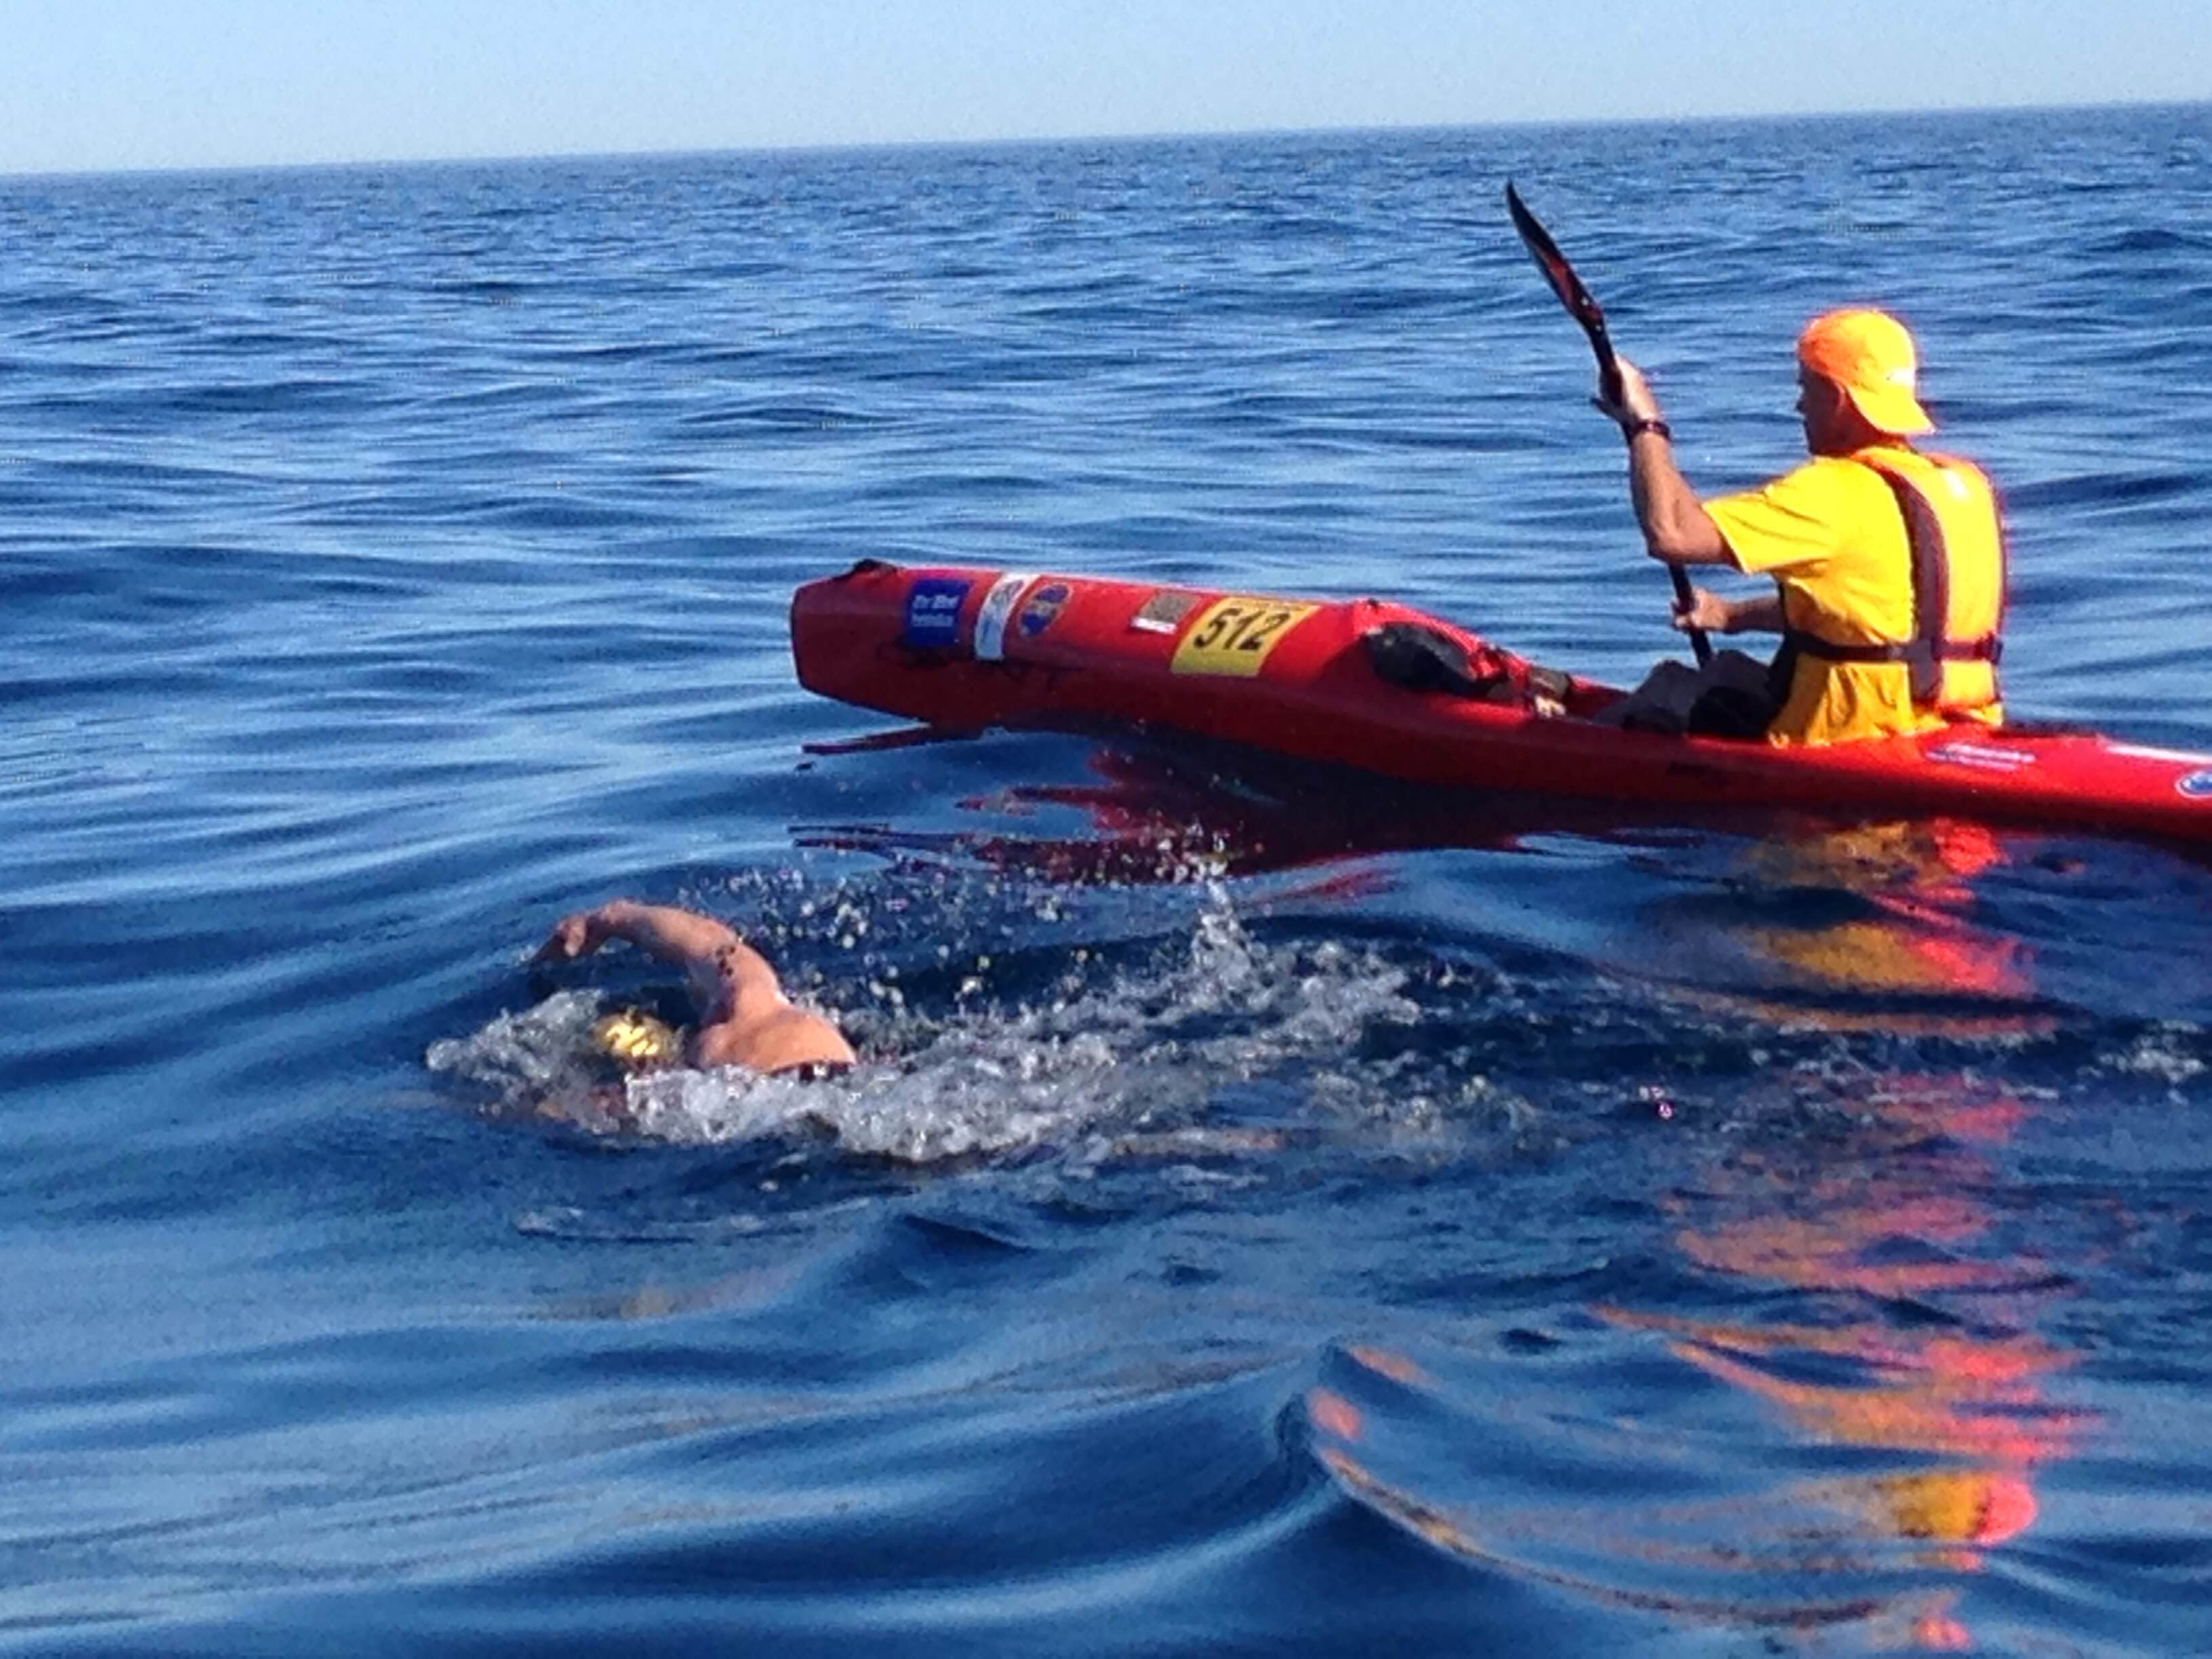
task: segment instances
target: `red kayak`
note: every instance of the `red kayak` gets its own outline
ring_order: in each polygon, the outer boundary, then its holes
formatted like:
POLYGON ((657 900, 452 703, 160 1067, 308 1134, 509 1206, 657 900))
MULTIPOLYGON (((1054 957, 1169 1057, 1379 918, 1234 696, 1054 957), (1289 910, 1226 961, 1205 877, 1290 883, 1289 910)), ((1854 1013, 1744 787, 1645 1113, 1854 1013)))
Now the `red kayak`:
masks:
POLYGON ((1857 817, 1941 816, 2212 843, 2212 755, 2138 746, 2079 731, 1960 725, 1923 735, 1808 748, 1621 729, 1594 719, 1624 695, 1618 689, 1537 667, 1434 617, 1390 602, 1297 599, 1177 586, 961 568, 908 568, 866 560, 848 573, 801 586, 792 610, 793 648, 800 683, 822 696, 948 728, 1116 721, 1152 725, 1419 783, 1547 794, 1626 805, 1796 810, 1857 817))

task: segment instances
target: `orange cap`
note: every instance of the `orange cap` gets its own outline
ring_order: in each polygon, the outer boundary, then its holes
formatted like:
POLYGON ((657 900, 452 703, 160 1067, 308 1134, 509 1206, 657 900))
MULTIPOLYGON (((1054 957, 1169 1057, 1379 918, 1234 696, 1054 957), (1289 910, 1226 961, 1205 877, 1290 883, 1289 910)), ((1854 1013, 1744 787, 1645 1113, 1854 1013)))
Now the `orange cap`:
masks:
POLYGON ((1838 386, 1871 426, 1892 436, 1929 432, 1935 424, 1916 398, 1917 356, 1911 335, 1894 318, 1875 309, 1851 308, 1826 313, 1807 325, 1796 343, 1799 364, 1838 386))

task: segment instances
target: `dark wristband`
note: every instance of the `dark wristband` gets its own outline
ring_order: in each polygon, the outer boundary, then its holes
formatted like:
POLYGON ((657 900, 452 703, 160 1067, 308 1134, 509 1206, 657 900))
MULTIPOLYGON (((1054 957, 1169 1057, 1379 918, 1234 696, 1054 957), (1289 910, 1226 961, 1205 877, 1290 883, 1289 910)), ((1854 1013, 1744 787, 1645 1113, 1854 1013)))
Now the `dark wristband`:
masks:
POLYGON ((1624 440, 1632 444, 1638 436, 1649 433, 1671 443, 1673 437, 1671 428, 1662 419, 1645 417, 1622 422, 1621 428, 1624 440))

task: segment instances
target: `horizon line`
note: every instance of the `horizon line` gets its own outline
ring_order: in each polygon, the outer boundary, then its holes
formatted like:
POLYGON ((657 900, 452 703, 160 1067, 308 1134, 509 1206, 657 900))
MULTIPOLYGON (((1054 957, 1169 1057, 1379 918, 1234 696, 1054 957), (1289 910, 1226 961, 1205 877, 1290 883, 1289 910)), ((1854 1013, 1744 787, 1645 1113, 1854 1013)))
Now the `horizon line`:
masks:
POLYGON ((1156 143, 1213 139, 1310 137, 1343 135, 1746 124, 1753 125, 1922 117, 2006 116, 2212 107, 2212 98, 2150 98, 2045 103, 1964 105, 1601 117, 1531 117, 1486 121, 1364 123, 1297 127, 1203 128, 1123 132, 1009 134, 988 137, 931 137, 828 140, 704 146, 375 156, 318 160, 155 163, 15 170, 0 167, 0 182, 161 177, 450 166, 491 166, 553 161, 586 162, 721 157, 854 154, 896 150, 1013 149, 1065 144, 1156 143))

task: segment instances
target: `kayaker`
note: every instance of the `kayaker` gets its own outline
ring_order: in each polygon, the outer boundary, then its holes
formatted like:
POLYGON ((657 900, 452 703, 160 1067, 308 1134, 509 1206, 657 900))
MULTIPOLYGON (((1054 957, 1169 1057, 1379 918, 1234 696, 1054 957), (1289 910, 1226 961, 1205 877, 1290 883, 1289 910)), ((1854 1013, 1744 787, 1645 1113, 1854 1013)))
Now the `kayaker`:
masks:
POLYGON ((1970 462, 1914 450, 1909 439, 1935 428, 1916 396, 1917 351, 1905 326, 1881 311, 1844 308, 1814 318, 1797 339, 1801 414, 1809 461, 1760 489, 1704 501, 1675 467, 1668 425, 1644 375, 1624 359, 1618 401, 1600 394, 1596 405, 1620 424, 1629 447, 1631 498, 1651 557, 1678 565, 1718 565, 1774 578, 1776 593, 1731 602, 1700 588, 1673 619, 1677 629, 1720 633, 1780 632, 1784 647, 1766 670, 1735 652, 1722 653, 1702 672, 1677 662, 1662 664, 1616 716, 1625 725, 1765 738, 1778 744, 1822 744, 1929 730, 1959 720, 2001 724, 1997 665, 2006 580, 2002 528, 1989 481, 1970 462))
POLYGON ((699 1018, 684 1035, 648 1014, 630 1009, 609 1016, 593 1027, 594 1043, 628 1070, 642 1071, 680 1064, 698 1067, 738 1066, 762 1073, 809 1080, 839 1074, 854 1064, 854 1052, 829 1018, 791 1003, 769 963, 725 923, 692 911, 620 899, 562 918, 535 956, 536 962, 568 962, 591 954, 610 939, 625 940, 660 961, 684 969, 699 1018))

